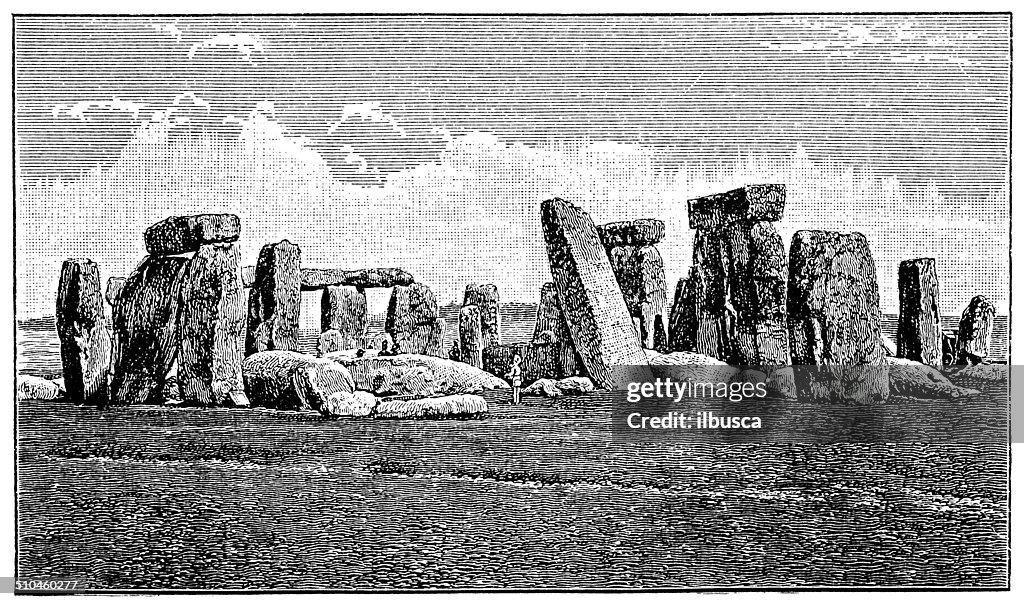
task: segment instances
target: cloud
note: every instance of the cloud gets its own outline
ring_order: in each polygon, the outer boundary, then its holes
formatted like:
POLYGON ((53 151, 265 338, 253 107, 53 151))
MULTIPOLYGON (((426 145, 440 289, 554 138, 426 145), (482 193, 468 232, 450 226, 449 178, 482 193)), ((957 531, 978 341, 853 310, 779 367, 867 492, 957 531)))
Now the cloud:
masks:
POLYGON ((188 53, 189 59, 195 59, 198 54, 204 50, 222 48, 232 49, 240 54, 251 63, 253 53, 265 51, 265 46, 257 36, 245 33, 235 34, 221 33, 192 45, 188 53))
POLYGON ((109 112, 126 113, 130 114, 137 119, 141 111, 145 108, 145 104, 122 100, 114 96, 113 100, 81 101, 71 104, 56 104, 51 111, 53 118, 68 117, 83 121, 91 121, 97 114, 109 112))
POLYGON ((155 31, 164 33, 174 38, 176 42, 182 42, 183 36, 183 32, 179 29, 175 23, 154 23, 149 26, 155 31))

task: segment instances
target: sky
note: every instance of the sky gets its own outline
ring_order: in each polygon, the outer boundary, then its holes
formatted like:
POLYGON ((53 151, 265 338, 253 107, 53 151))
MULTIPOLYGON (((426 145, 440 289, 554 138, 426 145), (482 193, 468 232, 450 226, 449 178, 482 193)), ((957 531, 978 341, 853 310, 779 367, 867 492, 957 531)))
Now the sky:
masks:
MULTIPOLYGON (((15 23, 16 265, 18 318, 52 315, 61 260, 84 256, 99 262, 102 278, 128 275, 145 255, 142 231, 172 213, 231 212, 242 217, 242 262, 254 265, 261 245, 286 238, 300 246, 306 267, 403 267, 434 289, 442 303, 455 301, 468 282, 494 282, 506 301, 534 302, 550 275, 539 222, 539 202, 556 195, 587 209, 598 223, 644 217, 665 219, 668 235, 659 245, 671 288, 689 269, 693 235, 686 222, 686 199, 752 183, 779 182, 788 185, 787 211, 777 227, 787 243, 797 229, 857 230, 868 236, 878 271, 883 311, 897 309, 896 268, 900 260, 926 256, 938 258, 941 313, 958 314, 974 294, 986 294, 1005 314, 1008 289, 1009 18, 1005 15, 576 17, 375 17, 17 18, 15 23)), ((380 310, 388 294, 374 292, 370 307, 380 310)))

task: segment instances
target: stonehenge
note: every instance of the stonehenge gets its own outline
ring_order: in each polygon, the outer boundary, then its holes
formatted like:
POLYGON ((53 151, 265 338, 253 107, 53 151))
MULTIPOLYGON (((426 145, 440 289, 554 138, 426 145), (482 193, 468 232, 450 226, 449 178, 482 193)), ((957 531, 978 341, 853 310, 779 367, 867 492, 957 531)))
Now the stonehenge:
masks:
POLYGON ((656 245, 664 236, 665 231, 664 222, 654 219, 640 219, 635 221, 612 223, 598 227, 598 232, 609 258, 615 277, 624 297, 628 311, 637 329, 643 347, 649 349, 665 349, 667 342, 666 328, 667 292, 664 263, 656 245))
POLYGON ((147 251, 152 255, 172 255, 195 252, 203 245, 209 244, 231 242, 238 240, 240 232, 240 221, 237 216, 229 214, 201 214, 203 215, 170 217, 147 228, 144 235, 147 251))
POLYGON ((300 295, 300 248, 287 240, 277 243, 265 245, 261 250, 256 267, 253 285, 249 293, 248 310, 248 324, 245 345, 246 356, 266 350, 298 350, 300 295))
POLYGON ((320 328, 323 334, 338 332, 338 349, 363 348, 366 334, 366 319, 367 311, 366 296, 363 290, 352 286, 337 286, 331 285, 322 289, 321 304, 321 323, 320 328))
POLYGON ((978 295, 973 298, 965 309, 959 323, 957 336, 954 348, 956 365, 975 365, 985 362, 989 354, 990 337, 995 316, 995 309, 985 296, 978 295))
POLYGON ((463 306, 475 306, 479 309, 481 333, 484 348, 502 344, 501 329, 501 318, 500 305, 497 286, 490 284, 481 285, 475 284, 469 284, 466 288, 463 302, 463 306))
POLYGON ((397 352, 439 356, 446 326, 444 320, 438 317, 438 306, 434 294, 428 286, 418 283, 414 283, 408 286, 397 286, 393 288, 387 311, 384 330, 391 338, 397 352))
POLYGON ((60 345, 65 390, 72 401, 93 404, 105 404, 107 400, 107 378, 111 352, 111 340, 107 327, 98 265, 88 259, 69 259, 63 263, 58 286, 55 322, 60 345))
POLYGON ((484 344, 480 308, 475 305, 465 305, 460 309, 459 324, 459 360, 478 368, 483 368, 483 358, 484 344))
POLYGON ((935 260, 930 258, 921 258, 902 261, 898 269, 899 315, 897 335, 897 357, 919 362, 940 369, 943 364, 943 340, 942 325, 938 304, 938 281, 936 273, 935 260))

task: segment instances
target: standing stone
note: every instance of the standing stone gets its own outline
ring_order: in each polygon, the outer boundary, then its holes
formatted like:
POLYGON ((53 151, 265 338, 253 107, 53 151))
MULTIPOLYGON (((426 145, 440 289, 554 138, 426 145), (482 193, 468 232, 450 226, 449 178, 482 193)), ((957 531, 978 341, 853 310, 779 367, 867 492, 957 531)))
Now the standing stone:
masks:
POLYGON ((178 330, 180 315, 180 295, 189 262, 188 258, 150 256, 128 277, 113 310, 114 352, 113 375, 111 381, 111 402, 116 405, 134 405, 161 402, 168 375, 179 352, 178 330))
POLYGON ((938 283, 936 271, 935 260, 930 258, 922 258, 902 261, 899 266, 898 281, 900 309, 897 333, 897 357, 912 360, 940 369, 943 364, 943 346, 942 325, 938 307, 938 283))
POLYGON ((610 248, 608 254, 614 274, 622 292, 631 318, 638 324, 641 343, 645 349, 656 349, 656 344, 663 344, 665 340, 665 323, 664 318, 667 307, 667 287, 663 260, 657 248, 652 245, 642 246, 623 245, 610 248))
POLYGON ((631 381, 653 380, 647 360, 631 321, 630 316, 607 255, 593 222, 587 212, 556 198, 542 203, 542 223, 553 277, 574 345, 589 375, 597 385, 606 388, 622 386, 631 381))
POLYGON ((248 311, 248 324, 245 350, 247 355, 266 350, 298 350, 300 295, 300 248, 283 239, 280 243, 264 245, 257 261, 255 281, 249 294, 248 311))
POLYGON ((788 320, 790 329, 793 365, 821 365, 818 369, 801 369, 809 372, 810 396, 815 399, 885 400, 888 396, 888 376, 881 336, 878 288, 875 267, 866 238, 858 233, 848 234, 824 231, 799 231, 794 235, 790 253, 790 272, 788 296, 788 320))
POLYGON ((111 342, 106 323, 99 271, 95 263, 87 259, 68 259, 63 264, 59 281, 56 306, 56 325, 61 344, 61 353, 65 390, 72 401, 81 403, 104 404, 107 400, 107 377, 110 359, 111 342))
POLYGON ((673 299, 669 320, 667 348, 669 352, 674 351, 692 351, 692 345, 686 340, 690 333, 688 325, 695 311, 688 306, 686 297, 687 289, 687 278, 682 277, 678 279, 673 299))
POLYGON ((464 305, 460 311, 459 338, 459 360, 478 368, 483 368, 483 359, 484 341, 482 332, 480 307, 474 305, 464 305))
POLYGON ((181 308, 179 324, 180 353, 178 375, 179 389, 184 402, 191 405, 218 406, 232 403, 229 393, 243 390, 241 365, 242 355, 239 345, 244 329, 245 316, 244 307, 245 303, 240 272, 240 255, 236 243, 202 245, 187 267, 181 294, 181 308))
POLYGON ((105 293, 105 297, 108 304, 113 307, 116 303, 124 286, 126 279, 121 277, 110 277, 108 279, 105 293))
POLYGON ((733 363, 744 365, 768 366, 789 364, 790 354, 787 319, 787 295, 788 265, 782 239, 770 222, 736 222, 724 230, 727 246, 729 292, 731 307, 735 312, 734 345, 735 349, 733 363))
POLYGON ((240 221, 237 216, 229 214, 201 214, 203 215, 170 217, 146 229, 144 237, 148 252, 153 255, 172 255, 198 251, 202 245, 237 241, 240 233, 240 221))
POLYGON ((438 308, 434 294, 426 285, 415 283, 409 286, 397 286, 393 289, 385 320, 385 331, 391 338, 398 353, 410 353, 436 355, 440 354, 440 344, 443 337, 444 324, 438 319, 438 308))
POLYGON ((535 327, 532 340, 533 344, 553 343, 557 345, 557 372, 562 377, 579 376, 582 372, 578 358, 566 320, 557 297, 557 289, 554 283, 549 282, 542 285, 535 327))
POLYGON ((346 347, 346 338, 337 330, 332 329, 324 332, 318 337, 317 350, 317 357, 323 357, 329 353, 340 351, 351 348, 346 347))
POLYGON ((693 352, 732 363, 737 358, 734 331, 736 313, 728 294, 727 252, 723 239, 716 233, 711 233, 706 230, 697 230, 694 242, 693 263, 683 296, 685 308, 690 310, 685 319, 684 327, 687 333, 682 340, 685 345, 676 350, 693 352))
POLYGON ((995 316, 995 310, 986 297, 979 295, 974 297, 964 311, 960 320, 955 349, 956 355, 956 363, 962 365, 975 365, 984 362, 988 355, 992 327, 995 316))
POLYGON ((340 349, 350 349, 363 347, 366 334, 366 297, 363 291, 351 286, 327 286, 323 291, 321 302, 321 330, 324 334, 330 331, 337 331, 341 338, 340 349))
POLYGON ((490 284, 481 285, 471 284, 466 287, 463 304, 477 306, 479 310, 484 348, 501 344, 501 320, 498 291, 496 285, 490 284))

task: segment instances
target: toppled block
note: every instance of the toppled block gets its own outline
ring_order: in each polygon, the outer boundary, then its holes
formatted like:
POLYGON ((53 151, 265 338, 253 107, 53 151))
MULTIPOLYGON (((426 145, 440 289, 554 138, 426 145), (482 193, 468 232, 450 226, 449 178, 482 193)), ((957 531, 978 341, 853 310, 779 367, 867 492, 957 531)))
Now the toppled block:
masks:
POLYGON ((478 368, 483 368, 483 357, 484 343, 482 333, 480 308, 475 305, 464 305, 460 311, 459 336, 459 360, 478 368))
POLYGON ((72 401, 99 405, 107 403, 107 377, 110 360, 111 342, 107 328, 98 266, 89 259, 69 259, 63 263, 59 281, 56 306, 56 326, 61 345, 62 366, 66 392, 72 401))
POLYGON ((942 324, 938 306, 938 281, 936 271, 935 260, 929 257, 902 261, 899 266, 898 281, 900 311, 897 332, 897 356, 941 369, 943 362, 942 324))
POLYGON ((200 214, 202 215, 170 217, 146 229, 144 238, 148 252, 153 255, 173 255, 198 251, 202 245, 237 241, 240 233, 240 221, 237 216, 229 214, 200 214))
POLYGON ((150 256, 146 258, 128 278, 113 308, 112 325, 115 343, 113 373, 110 385, 112 403, 116 405, 133 405, 162 402, 166 379, 180 349, 178 330, 181 306, 181 292, 190 260, 183 257, 150 256))
POLYGON ((26 375, 19 375, 16 380, 16 391, 18 400, 38 400, 51 401, 59 399, 64 394, 63 390, 56 382, 43 378, 26 375))
POLYGON ((366 297, 363 291, 351 286, 330 286, 323 289, 321 304, 321 332, 337 331, 340 335, 341 341, 339 349, 361 348, 364 344, 366 333, 366 318, 367 308, 366 297))
POLYGON ((688 200, 689 227, 694 230, 707 229, 716 229, 739 221, 764 221, 773 222, 782 219, 785 202, 785 184, 765 184, 761 185, 749 185, 724 193, 688 200))
POLYGON ((664 347, 666 341, 665 330, 666 323, 664 319, 667 308, 667 288, 664 265, 661 255, 654 246, 643 246, 621 245, 608 249, 608 254, 614 274, 625 299, 627 309, 632 319, 639 327, 640 340, 643 347, 649 349, 664 347))
POLYGON ((501 320, 498 291, 496 286, 492 284, 479 285, 471 284, 466 287, 463 304, 464 306, 471 305, 478 307, 480 316, 481 332, 484 348, 501 344, 501 320))
POLYGON ((329 359, 318 358, 292 351, 269 350, 251 355, 244 360, 242 365, 245 393, 254 406, 286 410, 322 410, 331 400, 333 394, 355 392, 355 385, 351 375, 345 367, 329 359))
POLYGON ((955 399, 978 394, 979 390, 957 386, 952 383, 936 369, 917 361, 896 357, 887 357, 886 362, 889 366, 890 393, 901 396, 926 399, 940 398, 947 399, 955 399))
POLYGON ((597 226, 597 230, 602 243, 606 249, 618 246, 651 246, 656 244, 664 238, 665 232, 665 225, 663 221, 656 219, 639 219, 630 221, 616 222, 597 226))
POLYGON ((328 359, 343 365, 350 370, 357 390, 368 391, 380 396, 421 394, 444 395, 478 392, 493 389, 509 389, 508 383, 480 369, 464 363, 431 356, 413 354, 379 355, 375 350, 347 350, 326 355, 328 359))
POLYGON ((306 290, 316 290, 331 286, 348 286, 360 289, 373 288, 389 288, 397 286, 408 286, 414 284, 414 278, 410 273, 398 268, 377 268, 353 270, 335 269, 324 269, 302 268, 301 273, 301 289, 306 290))
POLYGON ((382 400, 378 402, 373 414, 374 418, 387 419, 437 419, 474 417, 486 413, 488 409, 486 401, 483 397, 473 395, 461 394, 412 400, 382 400))
POLYGON ((881 337, 878 286, 874 262, 866 238, 857 232, 849 234, 824 231, 798 231, 794 236, 790 251, 790 277, 788 299, 788 317, 791 336, 792 360, 795 366, 818 366, 807 378, 812 398, 866 401, 887 399, 889 391, 888 372, 881 337))
POLYGON ((522 391, 523 395, 532 395, 548 397, 557 397, 565 395, 578 395, 594 391, 594 386, 590 379, 585 377, 569 377, 564 379, 556 380, 544 378, 536 380, 522 391))
POLYGON ((178 381, 182 399, 187 405, 210 406, 234 405, 230 393, 243 391, 241 342, 245 326, 245 301, 240 273, 240 254, 236 243, 202 245, 186 268, 181 294, 182 303, 178 330, 180 346, 178 381))
POLYGON ((438 318, 438 308, 434 294, 426 285, 415 283, 409 286, 397 286, 393 289, 385 320, 385 332, 391 336, 396 352, 432 355, 440 355, 441 342, 443 338, 444 322, 438 318))
POLYGON ((300 249, 286 240, 277 243, 265 245, 261 250, 256 268, 255 280, 249 294, 248 309, 248 321, 245 350, 247 355, 268 350, 298 350, 300 297, 300 249))
POLYGON ((351 393, 340 391, 329 395, 327 400, 322 406, 320 410, 322 416, 331 418, 340 417, 363 417, 372 414, 378 402, 377 397, 370 393, 362 391, 358 391, 351 393))
POLYGON ((566 318, 572 340, 589 377, 600 387, 609 388, 633 380, 643 380, 632 367, 647 367, 647 361, 603 245, 592 220, 586 212, 555 197, 542 204, 542 222, 551 270, 558 293, 558 300, 566 318))
POLYGON ((118 299, 126 281, 126 279, 121 277, 112 277, 108 278, 105 296, 107 302, 112 308, 116 303, 117 299, 118 299))
POLYGON ((995 316, 995 310, 986 297, 979 295, 973 298, 965 309, 960 320, 955 348, 956 360, 957 365, 970 365, 984 363, 989 353, 990 338, 995 316))

